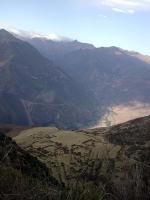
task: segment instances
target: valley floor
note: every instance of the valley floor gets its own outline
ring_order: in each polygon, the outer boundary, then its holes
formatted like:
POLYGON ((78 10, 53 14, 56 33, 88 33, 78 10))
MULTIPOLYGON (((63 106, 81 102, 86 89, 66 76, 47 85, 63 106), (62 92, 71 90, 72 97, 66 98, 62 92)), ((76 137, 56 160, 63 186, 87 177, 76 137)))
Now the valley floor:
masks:
POLYGON ((121 104, 123 105, 114 106, 110 108, 108 108, 108 111, 97 124, 93 127, 92 128, 106 127, 111 125, 115 125, 126 122, 130 120, 136 119, 137 118, 146 116, 150 115, 150 104, 144 103, 146 104, 139 102, 131 102, 130 104, 126 105, 121 104))

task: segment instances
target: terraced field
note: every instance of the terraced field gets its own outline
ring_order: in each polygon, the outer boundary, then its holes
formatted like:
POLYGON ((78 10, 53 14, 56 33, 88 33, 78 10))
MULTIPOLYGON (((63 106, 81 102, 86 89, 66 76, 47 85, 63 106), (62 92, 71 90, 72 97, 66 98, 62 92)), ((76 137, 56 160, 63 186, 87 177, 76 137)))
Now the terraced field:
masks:
MULTIPOLYGON (((149 195, 150 191, 150 116, 146 117, 134 120, 118 125, 107 128, 100 128, 77 131, 66 131, 60 130, 54 127, 39 127, 21 131, 19 135, 14 138, 19 145, 33 155, 46 164, 50 170, 52 176, 53 176, 60 182, 66 185, 75 180, 76 182, 81 181, 104 185, 108 187, 108 191, 112 191, 123 196, 118 196, 121 200, 125 194, 130 199, 140 199, 145 195, 149 195)), ((147 199, 147 196, 143 198, 147 199)))
POLYGON ((14 138, 18 144, 47 165, 56 179, 64 183, 78 177, 81 178, 87 179, 87 181, 102 181, 103 183, 108 182, 112 183, 113 182, 118 183, 120 188, 120 179, 125 182, 130 178, 132 183, 133 174, 130 173, 137 173, 137 169, 141 169, 145 171, 144 176, 150 177, 150 173, 149 169, 150 163, 149 155, 150 151, 150 117, 135 120, 119 125, 108 128, 94 129, 75 131, 66 131, 60 130, 54 127, 38 127, 22 131, 19 135, 14 138), (146 165, 148 168, 144 169, 146 165))
POLYGON ((16 142, 33 155, 39 158, 43 162, 50 168, 57 179, 58 179, 58 171, 61 171, 61 177, 63 181, 72 177, 73 176, 80 176, 87 168, 91 162, 95 162, 99 163, 101 158, 105 159, 106 155, 111 159, 115 159, 121 149, 119 145, 110 144, 106 142, 102 134, 95 135, 91 133, 70 131, 63 131, 56 128, 47 127, 45 128, 34 128, 20 132, 22 133, 15 138, 16 142))

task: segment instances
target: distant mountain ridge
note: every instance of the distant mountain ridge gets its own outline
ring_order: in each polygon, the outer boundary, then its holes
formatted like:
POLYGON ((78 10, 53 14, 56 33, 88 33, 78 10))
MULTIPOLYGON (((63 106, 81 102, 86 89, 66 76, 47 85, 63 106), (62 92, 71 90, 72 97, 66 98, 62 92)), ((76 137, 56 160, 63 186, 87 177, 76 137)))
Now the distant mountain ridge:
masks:
POLYGON ((34 37, 36 38, 29 39, 24 39, 32 45, 37 49, 41 52, 40 53, 49 59, 55 61, 59 60, 57 59, 73 51, 75 51, 81 49, 91 49, 95 48, 92 44, 82 43, 76 40, 68 41, 60 41, 50 40, 46 38, 34 37))
POLYGON ((57 61, 58 58, 70 52, 81 49, 92 49, 96 47, 92 44, 90 44, 77 41, 79 40, 74 40, 66 37, 60 36, 54 34, 50 34, 46 35, 38 33, 31 32, 18 30, 17 29, 8 29, 8 31, 10 30, 11 33, 16 37, 20 39, 28 42, 37 49, 38 49, 41 54, 51 60, 56 61, 57 61))

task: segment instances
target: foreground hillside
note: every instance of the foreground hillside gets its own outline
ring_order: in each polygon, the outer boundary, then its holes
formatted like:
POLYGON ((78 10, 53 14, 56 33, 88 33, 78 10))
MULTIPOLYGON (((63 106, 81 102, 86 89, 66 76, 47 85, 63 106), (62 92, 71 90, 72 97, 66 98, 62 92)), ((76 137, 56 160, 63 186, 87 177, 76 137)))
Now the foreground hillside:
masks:
MULTIPOLYGON (((76 182, 70 184, 70 186, 65 186, 62 182, 58 182, 52 175, 52 171, 48 168, 47 168, 45 164, 41 162, 35 157, 31 155, 26 151, 20 148, 12 139, 7 137, 4 133, 9 132, 4 129, 0 131, 0 200, 55 200, 78 199, 89 200, 94 199, 92 200, 97 200, 100 198, 107 199, 102 197, 106 193, 104 189, 92 184, 90 185, 84 183, 80 184, 76 182)), ((58 174, 62 171, 58 170, 57 172, 58 174)), ((15 130, 14 126, 12 129, 15 130)))
MULTIPOLYGON (((56 190, 58 187, 58 183, 55 178, 52 177, 50 173, 48 168, 36 158, 31 155, 27 152, 19 147, 12 139, 5 136, 1 131, 0 134, 0 198, 1 200, 5 200, 36 199, 41 199, 43 195, 44 196, 47 195, 48 191, 52 190, 56 190)), ((54 191, 51 195, 55 195, 54 191)))
POLYGON ((47 127, 43 128, 34 128, 22 131, 19 135, 14 138, 19 145, 33 155, 46 164, 51 170, 57 180, 65 184, 74 180, 84 181, 95 184, 100 184, 105 185, 108 190, 112 193, 114 193, 117 199, 140 199, 148 199, 150 192, 150 161, 149 157, 150 151, 150 116, 138 119, 122 124, 108 128, 95 129, 78 131, 79 132, 71 131, 63 131, 56 128, 47 127))

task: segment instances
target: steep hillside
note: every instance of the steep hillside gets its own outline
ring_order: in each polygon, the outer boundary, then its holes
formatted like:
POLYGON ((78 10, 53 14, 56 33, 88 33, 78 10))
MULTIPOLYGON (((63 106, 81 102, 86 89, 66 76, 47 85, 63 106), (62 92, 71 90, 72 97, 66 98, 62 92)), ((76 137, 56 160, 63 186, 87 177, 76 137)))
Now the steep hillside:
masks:
MULTIPOLYGON (((32 199, 38 199, 47 195, 48 189, 55 190, 56 192, 58 185, 58 183, 55 178, 52 177, 48 168, 36 158, 32 156, 28 153, 22 149, 10 138, 6 137, 1 131, 0 136, 0 199, 7 200, 32 199), (34 190, 34 195, 33 193, 34 190)), ((51 196, 56 194, 53 192, 51 192, 51 196)))
MULTIPOLYGON (((81 83, 89 92, 95 102, 95 103, 100 110, 100 117, 112 110, 112 114, 116 107, 119 106, 125 107, 128 106, 133 105, 133 111, 135 106, 140 104, 143 109, 146 103, 150 105, 150 83, 149 79, 150 75, 150 65, 148 61, 148 57, 136 53, 125 51, 119 48, 113 47, 109 48, 103 48, 80 50, 69 53, 60 60, 60 64, 63 70, 64 70, 73 78, 81 83)), ((147 110, 148 105, 144 109, 147 110)), ((130 114, 128 117, 130 120, 130 114)), ((138 110, 135 112, 139 112, 138 110)), ((139 115, 139 117, 143 115, 139 115)))
POLYGON ((88 94, 88 96, 92 97, 93 102, 98 112, 94 114, 97 116, 97 122, 94 124, 97 126, 106 126, 106 124, 117 124, 132 119, 150 114, 150 98, 149 93, 150 84, 149 86, 150 63, 150 57, 140 54, 141 53, 127 51, 116 47, 104 48, 96 48, 93 46, 86 44, 80 43, 76 41, 52 41, 47 39, 37 38, 28 39, 29 43, 30 43, 39 50, 42 54, 48 58, 53 60, 67 73, 75 80, 80 83, 88 94), (130 112, 126 113, 127 108, 131 106, 132 116, 130 112), (118 110, 120 107, 123 108, 121 113, 118 110), (141 105, 140 107, 136 105, 141 105))
POLYGON ((82 86, 72 79, 59 68, 54 65, 54 64, 44 57, 35 49, 29 44, 16 38, 8 32, 4 30, 0 30, 0 102, 1 100, 0 110, 1 114, 0 119, 0 123, 10 123, 27 125, 38 124, 44 125, 47 124, 53 124, 56 126, 66 128, 77 128, 83 126, 90 121, 90 111, 92 103, 87 96, 86 92, 83 91, 82 86))
POLYGON ((146 101, 150 102, 149 88, 150 65, 138 59, 131 55, 131 56, 124 51, 118 48, 115 47, 103 48, 88 50, 81 50, 73 52, 69 54, 61 60, 62 66, 71 76, 83 83, 81 84, 87 85, 88 89, 92 91, 95 95, 98 100, 101 96, 104 101, 107 102, 111 101, 112 104, 116 102, 126 102, 130 100, 146 101), (108 94, 110 98, 108 98, 108 94))
POLYGON ((87 94, 88 98, 91 97, 93 105, 96 109, 93 113, 95 124, 96 127, 116 124, 139 117, 145 116, 150 113, 150 90, 149 92, 150 85, 149 81, 150 73, 150 57, 141 54, 136 52, 131 51, 127 51, 116 47, 102 48, 96 48, 90 44, 81 43, 77 41, 65 40, 61 40, 57 41, 35 36, 36 37, 31 38, 27 37, 23 39, 26 40, 41 52, 41 54, 54 61, 67 73, 83 87, 87 94), (132 114, 128 111, 132 109, 132 114))
POLYGON ((37 178, 40 180, 45 179, 45 181, 47 177, 47 182, 48 182, 54 185, 57 185, 57 181, 52 177, 50 177, 49 171, 44 164, 38 161, 38 159, 32 156, 28 153, 22 149, 10 138, 6 136, 2 133, 0 133, 0 145, 1 149, 0 154, 0 163, 1 165, 5 165, 7 167, 11 167, 17 170, 21 170, 22 173, 32 177, 37 178))
POLYGON ((2 114, 0 117, 0 123, 35 124, 45 125, 50 124, 61 128, 70 129, 77 129, 83 127, 94 127, 107 126, 124 122, 139 117, 145 116, 150 114, 150 84, 149 80, 150 74, 150 69, 149 56, 145 56, 139 53, 126 51, 122 49, 114 47, 106 48, 96 48, 91 45, 69 40, 63 41, 54 41, 43 37, 23 38, 39 50, 43 56, 27 43, 17 39, 7 32, 1 30, 1 41, 0 60, 0 67, 1 71, 0 76, 0 99, 1 103, 0 110, 2 114), (61 69, 57 67, 45 57, 50 58, 56 62, 61 69))

